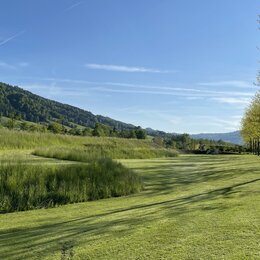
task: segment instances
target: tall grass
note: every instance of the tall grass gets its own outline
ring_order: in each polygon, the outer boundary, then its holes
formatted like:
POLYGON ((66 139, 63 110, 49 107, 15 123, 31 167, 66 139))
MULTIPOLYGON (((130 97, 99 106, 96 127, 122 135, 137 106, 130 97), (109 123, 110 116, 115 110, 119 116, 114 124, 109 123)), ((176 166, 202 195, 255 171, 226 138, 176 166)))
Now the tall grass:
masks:
POLYGON ((80 202, 127 195, 138 192, 142 189, 142 182, 139 176, 135 174, 132 170, 125 168, 122 164, 115 162, 110 159, 104 159, 100 160, 96 160, 88 164, 64 166, 35 166, 22 164, 6 165, 0 165, 0 213, 5 213, 9 212, 26 210, 38 208, 53 207, 59 205, 70 203, 80 202))
POLYGON ((116 146, 114 145, 122 146, 126 146, 130 148, 146 148, 153 147, 151 140, 126 139, 122 138, 110 137, 85 137, 77 136, 63 135, 48 133, 28 132, 24 131, 10 130, 2 128, 0 131, 0 145, 1 149, 32 149, 38 147, 61 146, 66 146, 73 147, 87 145, 103 145, 116 146))
POLYGON ((33 133, 29 132, 0 129, 0 146, 1 150, 24 150, 26 149, 31 150, 36 149, 35 154, 54 158, 74 160, 75 157, 77 161, 87 161, 83 158, 99 158, 104 157, 128 159, 133 158, 150 158, 163 157, 176 156, 176 152, 174 150, 159 148, 150 140, 143 140, 129 139, 105 137, 81 137, 75 136, 57 135, 49 133, 33 133), (81 156, 75 156, 75 153, 84 154, 81 156))
POLYGON ((46 148, 39 148, 34 150, 33 154, 39 156, 50 158, 53 158, 65 160, 85 162, 89 162, 98 158, 126 159, 143 159, 163 157, 173 157, 177 156, 176 152, 172 150, 163 149, 147 148, 131 148, 124 146, 113 146, 105 145, 101 146, 97 145, 88 145, 83 149, 73 148, 71 149, 58 147, 46 148))
POLYGON ((1 150, 14 149, 32 149, 40 146, 41 147, 51 146, 53 145, 57 146, 61 145, 66 146, 73 146, 77 145, 81 143, 79 137, 75 137, 62 135, 56 135, 49 133, 33 133, 29 132, 12 130, 4 129, 0 129, 0 144, 1 150))

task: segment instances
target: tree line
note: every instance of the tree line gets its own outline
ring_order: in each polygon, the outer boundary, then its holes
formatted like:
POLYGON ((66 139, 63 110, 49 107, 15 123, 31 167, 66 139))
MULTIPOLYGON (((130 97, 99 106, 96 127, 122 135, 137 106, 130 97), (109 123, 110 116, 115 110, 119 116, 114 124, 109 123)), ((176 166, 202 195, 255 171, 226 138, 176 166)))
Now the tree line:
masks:
POLYGON ((7 128, 11 130, 13 129, 25 131, 36 132, 51 132, 55 134, 64 134, 78 136, 85 136, 108 137, 117 137, 121 138, 142 139, 146 139, 147 135, 146 131, 139 126, 132 129, 119 130, 114 127, 113 128, 109 126, 98 123, 95 124, 94 128, 78 126, 75 125, 71 127, 68 127, 62 124, 61 121, 56 121, 48 123, 33 123, 22 120, 20 116, 14 115, 10 118, 3 118, 0 113, 0 121, 2 126, 7 128))
POLYGON ((258 91, 247 108, 242 119, 241 126, 241 134, 248 148, 253 154, 260 155, 260 92, 258 91))
POLYGON ((246 152, 246 148, 242 146, 226 142, 222 140, 214 141, 216 140, 202 139, 193 139, 190 135, 185 133, 186 134, 167 134, 166 136, 162 137, 157 136, 153 138, 153 141, 156 145, 165 147, 184 151, 189 153, 212 154, 222 154, 239 153, 246 152))
POLYGON ((109 137, 125 138, 130 139, 142 139, 151 138, 155 147, 182 150, 187 152, 204 153, 214 154, 223 153, 239 153, 247 151, 243 146, 228 143, 221 140, 195 139, 188 134, 173 134, 162 132, 151 133, 147 134, 147 131, 139 126, 132 129, 120 130, 98 123, 97 122, 94 128, 77 126, 70 128, 63 125, 60 121, 56 121, 49 123, 33 123, 21 120, 21 118, 16 116, 10 118, 0 117, 1 126, 10 129, 33 132, 44 132, 42 133, 50 132, 56 134, 79 136, 109 137))

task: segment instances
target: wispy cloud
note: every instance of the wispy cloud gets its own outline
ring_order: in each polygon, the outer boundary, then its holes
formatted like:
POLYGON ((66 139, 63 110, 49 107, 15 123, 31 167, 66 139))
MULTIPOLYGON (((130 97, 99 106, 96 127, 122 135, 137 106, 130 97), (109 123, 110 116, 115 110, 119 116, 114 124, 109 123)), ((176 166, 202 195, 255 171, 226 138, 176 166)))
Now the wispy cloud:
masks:
POLYGON ((27 62, 20 62, 19 61, 18 66, 23 67, 24 67, 24 68, 29 66, 30 64, 27 62))
POLYGON ((231 104, 234 105, 232 104, 241 105, 247 105, 249 104, 251 100, 250 98, 238 97, 216 97, 211 99, 221 103, 231 104))
MULTIPOLYGON (((132 89, 117 89, 106 87, 96 87, 91 89, 94 91, 104 92, 117 93, 125 94, 144 95, 148 95, 146 94, 153 95, 168 96, 183 97, 188 98, 186 97, 193 98, 204 98, 210 101, 214 98, 223 98, 223 94, 232 96, 231 95, 231 93, 216 92, 210 93, 212 92, 206 93, 208 92, 197 92, 193 90, 189 89, 185 89, 179 90, 181 89, 176 88, 176 91, 168 91, 156 89, 142 89, 144 90, 138 89, 140 90, 132 89)), ((248 96, 252 96, 252 94, 246 93, 233 93, 234 96, 239 95, 248 96)))
POLYGON ((8 63, 3 61, 0 61, 0 68, 9 69, 15 70, 16 69, 21 68, 25 68, 29 66, 29 63, 27 62, 20 62, 13 64, 8 63))
POLYGON ((194 117, 197 122, 201 122, 202 121, 207 123, 204 125, 216 127, 223 130, 222 131, 222 132, 233 131, 235 131, 239 129, 240 127, 241 116, 233 115, 235 116, 224 117, 208 116, 198 115, 194 117))
POLYGON ((6 69, 16 69, 16 67, 12 65, 2 61, 0 61, 0 67, 6 69))
POLYGON ((139 67, 133 67, 121 65, 102 64, 85 64, 85 67, 89 69, 102 70, 110 71, 123 72, 139 72, 158 73, 166 73, 177 72, 175 71, 163 70, 151 68, 139 67))
POLYGON ((17 33, 16 34, 4 39, 5 40, 0 41, 0 46, 2 46, 18 37, 25 33, 25 30, 21 31, 17 33))
POLYGON ((227 81, 222 81, 206 82, 202 82, 197 84, 197 85, 204 86, 208 86, 225 87, 229 87, 246 88, 253 88, 256 86, 251 82, 247 81, 235 80, 231 80, 227 81))
POLYGON ((100 82, 84 80, 73 79, 59 78, 34 78, 28 77, 28 79, 56 82, 61 82, 66 83, 87 85, 98 86, 93 88, 93 90, 112 92, 125 93, 134 93, 136 94, 149 93, 169 95, 178 95, 194 97, 214 97, 233 96, 246 97, 251 98, 254 94, 254 92, 230 91, 219 91, 200 89, 196 88, 176 87, 166 86, 162 85, 152 85, 134 84, 118 82, 100 82))
MULTIPOLYGON (((130 94, 137 95, 155 95, 159 97, 161 95, 173 97, 174 96, 173 100, 182 100, 182 98, 187 98, 192 99, 196 98, 203 99, 203 102, 199 102, 203 106, 208 106, 208 102, 217 102, 239 106, 244 105, 250 100, 250 96, 240 96, 248 92, 231 92, 219 91, 201 92, 197 89, 187 88, 183 91, 179 88, 164 87, 160 86, 138 85, 125 83, 107 82, 95 82, 82 80, 50 78, 45 78, 47 84, 43 84, 43 79, 39 80, 40 84, 32 84, 28 85, 24 84, 23 87, 27 89, 36 91, 37 93, 42 94, 46 97, 59 100, 59 96, 64 96, 71 97, 72 100, 78 97, 91 97, 93 93, 97 96, 99 91, 103 96, 107 93, 120 93, 129 96, 130 94), (60 87, 58 82, 67 83, 69 84, 60 84, 60 87)), ((167 125, 170 132, 184 132, 192 128, 199 129, 203 126, 207 127, 207 131, 217 131, 222 132, 233 131, 239 129, 240 121, 241 116, 224 115, 220 116, 201 115, 198 113, 195 115, 189 112, 193 109, 190 105, 188 111, 185 112, 185 107, 182 113, 178 112, 183 109, 177 103, 177 106, 166 106, 163 108, 149 107, 145 108, 139 107, 123 107, 116 110, 132 118, 132 123, 141 124, 136 120, 140 117, 147 121, 147 126, 151 126, 158 129, 158 125, 163 124, 167 125)), ((207 115, 209 109, 203 110, 207 115)), ((194 111, 199 108, 194 105, 194 111)), ((200 130, 196 130, 198 133, 200 130)))
POLYGON ((35 92, 37 95, 37 93, 44 96, 48 98, 55 98, 63 96, 77 97, 88 96, 88 91, 80 92, 76 91, 72 89, 64 89, 64 88, 57 85, 56 83, 52 83, 48 85, 36 83, 33 83, 29 84, 21 84, 21 87, 26 90, 35 92))
POLYGON ((79 1, 81 2, 78 2, 64 9, 63 12, 67 12, 74 8, 75 8, 80 5, 83 4, 83 1, 79 1))

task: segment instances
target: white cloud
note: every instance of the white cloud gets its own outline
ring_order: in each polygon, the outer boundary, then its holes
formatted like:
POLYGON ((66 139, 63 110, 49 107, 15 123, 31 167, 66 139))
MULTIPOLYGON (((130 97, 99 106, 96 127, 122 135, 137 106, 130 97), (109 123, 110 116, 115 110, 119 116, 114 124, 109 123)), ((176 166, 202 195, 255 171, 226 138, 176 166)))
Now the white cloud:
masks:
POLYGON ((162 70, 150 68, 138 67, 132 67, 120 65, 102 64, 85 64, 85 67, 89 69, 104 70, 108 71, 127 72, 139 72, 158 73, 167 73, 174 72, 176 71, 162 70))
POLYGON ((234 80, 231 80, 227 81, 223 81, 205 82, 199 83, 196 85, 205 86, 210 86, 229 87, 246 88, 252 88, 256 87, 253 83, 248 81, 234 80))
POLYGON ((250 98, 238 97, 215 97, 217 98, 212 98, 212 100, 217 101, 221 103, 231 104, 242 105, 247 105, 249 104, 251 100, 250 98))
POLYGON ((201 89, 195 88, 175 87, 155 85, 150 85, 134 84, 115 82, 101 82, 82 80, 69 79, 63 78, 64 79, 56 78, 36 78, 26 77, 29 79, 58 82, 78 84, 87 85, 94 85, 99 87, 93 87, 92 90, 112 92, 131 93, 139 94, 147 93, 154 94, 175 95, 191 97, 220 97, 227 96, 250 97, 254 96, 255 92, 222 91, 218 91, 201 89), (111 89, 112 85, 114 87, 122 87, 119 89, 111 89), (110 86, 110 88, 106 87, 100 87, 103 86, 110 86), (129 87, 131 89, 125 89, 129 87))

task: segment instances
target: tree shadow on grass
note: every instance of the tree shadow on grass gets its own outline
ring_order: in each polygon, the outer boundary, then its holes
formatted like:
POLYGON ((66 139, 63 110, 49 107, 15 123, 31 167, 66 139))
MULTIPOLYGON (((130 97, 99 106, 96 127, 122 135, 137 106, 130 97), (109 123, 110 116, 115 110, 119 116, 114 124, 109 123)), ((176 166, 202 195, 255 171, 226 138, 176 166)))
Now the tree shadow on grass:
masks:
MULTIPOLYGON (((223 184, 229 180, 234 180, 248 173, 248 169, 244 171, 242 164, 241 167, 234 167, 234 169, 230 168, 226 169, 218 166, 219 165, 209 166, 205 167, 205 165, 199 166, 191 164, 181 165, 182 166, 177 165, 173 167, 169 167, 168 165, 160 164, 162 165, 148 167, 149 174, 143 174, 142 178, 143 178, 145 190, 146 193, 152 196, 156 196, 159 194, 169 194, 173 192, 176 188, 181 188, 184 190, 190 186, 193 186, 197 184, 209 184, 214 185, 215 181, 223 182, 223 184)), ((250 173, 259 171, 257 167, 252 167, 250 173)), ((143 172, 142 168, 137 168, 136 166, 135 170, 141 174, 143 172)), ((245 166, 248 168, 248 165, 243 165, 245 166)))
MULTIPOLYGON (((191 207, 194 205, 199 205, 229 196, 237 192, 242 192, 240 189, 247 185, 260 181, 260 177, 251 180, 212 190, 195 194, 188 196, 155 202, 145 203, 113 210, 109 210, 103 213, 88 216, 64 221, 55 221, 51 224, 45 224, 35 227, 13 229, 9 229, 0 231, 0 253, 1 259, 20 259, 25 255, 29 258, 36 257, 40 259, 47 254, 60 252, 61 256, 64 252, 64 248, 68 248, 71 250, 74 245, 79 246, 83 237, 85 242, 93 243, 100 235, 102 236, 116 232, 121 232, 126 236, 131 230, 160 218, 163 215, 157 214, 159 211, 165 214, 171 214, 172 217, 199 209, 198 207, 191 207), (12 245, 12 251, 3 251, 5 245, 12 245), (119 227, 119 231, 113 231, 115 227, 119 227)), ((217 210, 223 206, 211 205, 203 208, 203 210, 217 210)))

